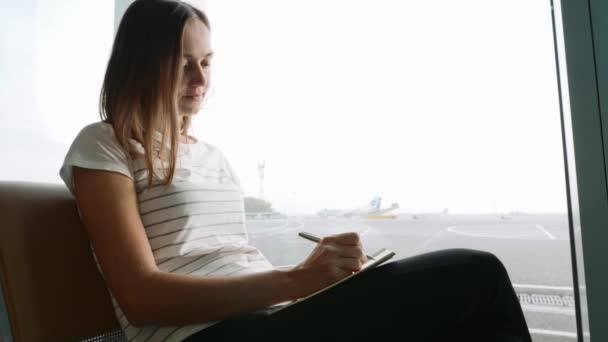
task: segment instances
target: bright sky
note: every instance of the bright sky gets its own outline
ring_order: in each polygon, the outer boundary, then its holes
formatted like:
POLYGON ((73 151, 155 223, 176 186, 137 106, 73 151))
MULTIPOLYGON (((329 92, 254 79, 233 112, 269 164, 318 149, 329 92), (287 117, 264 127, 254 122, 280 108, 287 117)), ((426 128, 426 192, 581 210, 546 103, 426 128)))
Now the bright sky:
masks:
POLYGON ((196 124, 196 133, 221 147, 232 160, 250 194, 258 194, 258 162, 265 161, 265 196, 284 211, 315 211, 324 207, 349 207, 367 203, 376 193, 384 198, 385 205, 397 201, 405 211, 433 211, 448 208, 453 212, 540 211, 566 211, 564 178, 549 1, 428 1, 424 2, 340 0, 272 1, 207 1, 206 8, 212 23, 212 42, 216 54, 213 69, 215 93, 196 124))
MULTIPOLYGON (((549 0, 473 1, 304 0, 291 1, 271 0, 208 0, 205 7, 212 24, 214 94, 196 119, 193 134, 221 148, 235 167, 248 194, 257 196, 259 187, 257 164, 265 160, 265 196, 278 210, 290 213, 313 213, 322 208, 348 208, 366 204, 375 194, 383 197, 385 206, 397 201, 403 211, 493 212, 516 211, 567 212, 549 0)), ((97 98, 111 42, 113 7, 106 2, 70 2, 66 0, 47 5, 43 2, 23 1, 35 9, 33 18, 27 9, 2 9, 0 18, 10 29, 25 32, 22 40, 2 38, 0 71, 18 85, 12 95, 1 98, 7 110, 0 113, 0 127, 24 128, 56 145, 54 159, 58 165, 68 145, 82 126, 97 119, 97 98), (4 53, 19 46, 24 55, 35 53, 31 60, 4 53), (22 23, 23 15, 34 19, 33 27, 22 23), (32 115, 14 115, 24 109, 32 115)), ((13 167, 0 171, 0 179, 32 178, 59 181, 53 171, 25 176, 22 169, 34 169, 35 159, 21 158, 13 167)), ((22 147, 40 154, 40 146, 26 145, 22 147)))

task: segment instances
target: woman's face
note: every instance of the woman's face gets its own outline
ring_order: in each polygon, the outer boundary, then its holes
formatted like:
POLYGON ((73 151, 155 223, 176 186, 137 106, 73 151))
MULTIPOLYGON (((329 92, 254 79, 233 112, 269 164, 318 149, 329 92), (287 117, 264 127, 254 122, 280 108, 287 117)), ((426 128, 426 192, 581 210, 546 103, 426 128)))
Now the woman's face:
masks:
POLYGON ((181 65, 183 72, 179 82, 178 103, 179 115, 191 115, 195 114, 199 111, 204 97, 209 87, 210 69, 211 58, 213 53, 210 46, 210 33, 208 29, 202 21, 195 18, 191 18, 186 22, 182 39, 182 46, 183 54, 181 57, 181 65))

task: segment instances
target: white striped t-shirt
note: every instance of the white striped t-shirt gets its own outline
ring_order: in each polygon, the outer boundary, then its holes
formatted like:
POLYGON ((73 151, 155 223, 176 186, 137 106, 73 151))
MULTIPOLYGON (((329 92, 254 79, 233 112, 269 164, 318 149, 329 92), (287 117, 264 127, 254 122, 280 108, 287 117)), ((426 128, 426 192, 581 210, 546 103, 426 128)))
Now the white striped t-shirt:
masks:
MULTIPOLYGON (((191 144, 180 143, 175 173, 172 183, 166 188, 155 179, 152 187, 147 189, 147 173, 143 159, 132 160, 120 147, 110 124, 103 122, 96 122, 83 128, 73 142, 60 169, 60 176, 73 194, 72 166, 118 172, 133 179, 136 188, 140 215, 158 268, 162 271, 182 274, 205 275, 239 275, 269 270, 273 267, 264 255, 249 243, 245 224, 242 191, 237 177, 221 151, 211 145, 201 141, 191 144)), ((135 327, 129 323, 112 295, 117 318, 129 341, 178 341, 217 322, 193 325, 168 327, 150 326, 135 327)), ((133 147, 143 152, 143 147, 134 140, 129 140, 133 147)), ((154 137, 160 144, 160 133, 154 137)))

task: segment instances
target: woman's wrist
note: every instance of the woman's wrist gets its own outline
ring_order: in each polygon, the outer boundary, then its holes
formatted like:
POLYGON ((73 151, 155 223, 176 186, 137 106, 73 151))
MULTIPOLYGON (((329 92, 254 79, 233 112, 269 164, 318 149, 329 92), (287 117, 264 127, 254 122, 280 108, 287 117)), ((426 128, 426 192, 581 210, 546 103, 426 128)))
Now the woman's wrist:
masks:
POLYGON ((284 287, 287 296, 287 300, 291 300, 299 298, 304 296, 310 292, 306 289, 309 287, 309 283, 308 279, 311 278, 306 275, 307 271, 298 267, 294 267, 286 270, 278 270, 278 272, 281 272, 283 280, 282 283, 284 287))

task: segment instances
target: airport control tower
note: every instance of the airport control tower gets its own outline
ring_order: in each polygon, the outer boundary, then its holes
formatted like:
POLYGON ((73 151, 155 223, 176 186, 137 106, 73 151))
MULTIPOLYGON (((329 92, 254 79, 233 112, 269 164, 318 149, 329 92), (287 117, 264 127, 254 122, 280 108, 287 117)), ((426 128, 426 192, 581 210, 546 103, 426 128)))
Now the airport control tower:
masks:
POLYGON ((259 179, 259 197, 260 199, 264 199, 264 189, 263 185, 264 175, 265 161, 258 163, 259 179))

